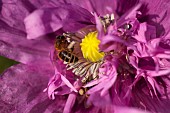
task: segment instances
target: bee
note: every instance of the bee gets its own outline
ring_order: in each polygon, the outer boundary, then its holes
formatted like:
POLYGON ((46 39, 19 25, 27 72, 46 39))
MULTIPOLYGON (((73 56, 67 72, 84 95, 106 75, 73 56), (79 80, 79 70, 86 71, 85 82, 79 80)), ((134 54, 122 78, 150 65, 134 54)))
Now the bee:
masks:
POLYGON ((73 54, 74 46, 75 42, 74 41, 70 41, 69 37, 68 37, 63 34, 64 35, 60 35, 56 37, 55 47, 58 52, 58 57, 62 60, 68 63, 74 63, 78 61, 79 60, 78 57, 77 57, 73 54))
MULTIPOLYGON (((102 62, 95 62, 97 63, 90 62, 82 58, 81 56, 77 57, 78 55, 75 47, 75 51, 74 49, 74 45, 76 48, 75 42, 76 44, 79 42, 72 41, 72 36, 71 36, 68 34, 62 34, 64 35, 57 36, 56 39, 55 48, 58 52, 58 58, 62 60, 66 66, 67 70, 72 70, 72 72, 76 75, 76 79, 79 78, 83 84, 84 84, 90 81, 98 78, 98 70, 102 62)), ((84 91, 83 93, 81 89, 80 91, 80 94, 84 95, 84 91)))
POLYGON ((66 50, 61 50, 58 55, 59 58, 66 62, 70 63, 74 63, 78 61, 79 60, 78 57, 77 57, 73 54, 70 52, 66 50))

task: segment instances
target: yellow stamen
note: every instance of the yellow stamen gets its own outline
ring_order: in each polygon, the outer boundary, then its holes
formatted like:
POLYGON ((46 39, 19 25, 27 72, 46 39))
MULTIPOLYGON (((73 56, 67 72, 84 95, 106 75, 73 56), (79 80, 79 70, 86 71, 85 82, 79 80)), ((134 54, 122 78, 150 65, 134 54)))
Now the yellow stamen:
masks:
POLYGON ((81 45, 80 43, 82 54, 83 52, 83 57, 86 59, 90 60, 92 62, 96 62, 103 58, 104 56, 104 52, 99 52, 99 47, 98 47, 100 43, 100 40, 97 39, 97 32, 91 32, 87 35, 86 35, 84 39, 83 38, 81 45))

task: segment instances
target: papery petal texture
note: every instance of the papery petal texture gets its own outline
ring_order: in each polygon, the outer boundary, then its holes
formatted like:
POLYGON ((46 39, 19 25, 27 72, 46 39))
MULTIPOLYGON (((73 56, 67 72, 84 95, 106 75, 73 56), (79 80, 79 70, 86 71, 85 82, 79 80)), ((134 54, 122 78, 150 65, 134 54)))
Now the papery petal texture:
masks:
POLYGON ((158 36, 163 33, 168 32, 169 32, 169 26, 168 26, 170 21, 169 18, 169 13, 170 15, 168 8, 169 10, 170 5, 169 7, 169 1, 167 0, 163 0, 161 1, 157 0, 153 2, 145 0, 141 0, 142 2, 146 4, 147 7, 148 21, 151 25, 153 25, 157 26, 157 34, 158 36))
POLYGON ((17 61, 20 62, 27 64, 33 62, 39 62, 39 60, 37 59, 43 58, 41 59, 46 61, 44 62, 48 64, 50 63, 48 56, 49 52, 49 50, 53 45, 53 39, 47 39, 43 38, 39 40, 27 40, 26 37, 25 27, 24 22, 23 23, 25 17, 27 16, 36 9, 38 8, 46 2, 34 1, 27 1, 27 7, 24 5, 26 5, 24 1, 14 0, 7 1, 9 0, 2 2, 2 7, 0 23, 0 34, 1 38, 0 41, 1 45, 0 50, 0 55, 4 56, 17 61), (34 5, 32 4, 35 3, 34 5))
POLYGON ((47 83, 49 78, 53 73, 53 71, 48 69, 47 68, 43 70, 37 67, 33 66, 29 66, 21 64, 12 67, 5 72, 1 75, 0 87, 0 104, 1 108, 0 112, 7 113, 11 112, 18 113, 36 113, 40 112, 49 113, 58 112, 62 112, 65 103, 65 99, 64 98, 59 96, 54 100, 50 100, 47 95, 47 94, 43 92, 43 89, 45 89, 47 83))
POLYGON ((99 15, 103 16, 104 15, 112 13, 115 9, 116 1, 108 0, 103 1, 101 0, 80 0, 82 1, 76 0, 67 0, 64 2, 68 3, 75 4, 80 6, 86 9, 90 12, 94 12, 98 14, 99 15), (107 7, 102 7, 105 6, 107 7))
POLYGON ((68 4, 69 5, 60 5, 60 7, 47 8, 41 9, 36 11, 30 15, 25 19, 26 30, 28 35, 27 38, 30 39, 36 38, 40 36, 44 35, 48 33, 54 32, 60 29, 67 32, 74 32, 81 28, 82 28, 88 25, 92 25, 93 20, 93 16, 86 10, 80 7, 76 6, 74 8, 74 4, 73 6, 68 4), (32 29, 33 28, 35 29, 32 29))

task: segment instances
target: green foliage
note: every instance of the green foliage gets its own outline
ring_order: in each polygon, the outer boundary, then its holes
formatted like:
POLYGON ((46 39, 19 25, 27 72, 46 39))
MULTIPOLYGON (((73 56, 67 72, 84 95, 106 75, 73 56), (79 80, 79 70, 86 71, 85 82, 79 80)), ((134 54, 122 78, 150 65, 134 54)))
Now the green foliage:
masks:
POLYGON ((19 63, 15 61, 4 57, 0 56, 0 74, 5 70, 11 66, 16 64, 19 63))

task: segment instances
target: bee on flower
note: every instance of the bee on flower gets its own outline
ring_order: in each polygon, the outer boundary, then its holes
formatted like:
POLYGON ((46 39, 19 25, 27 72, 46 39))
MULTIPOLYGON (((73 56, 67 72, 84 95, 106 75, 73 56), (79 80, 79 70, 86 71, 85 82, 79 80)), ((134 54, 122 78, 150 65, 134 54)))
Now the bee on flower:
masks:
POLYGON ((126 112, 131 113, 168 113, 170 104, 169 98, 170 78, 170 66, 169 29, 168 23, 170 22, 168 13, 169 5, 166 5, 168 1, 154 1, 136 0, 84 0, 64 0, 56 1, 54 0, 41 2, 36 0, 26 2, 17 0, 10 3, 2 2, 2 11, 0 25, 4 25, 2 34, 0 54, 21 63, 10 68, 2 74, 0 85, 2 94, 0 102, 2 101, 2 112, 35 113, 89 113, 122 113, 126 112), (12 9, 16 9, 15 13, 12 9))

